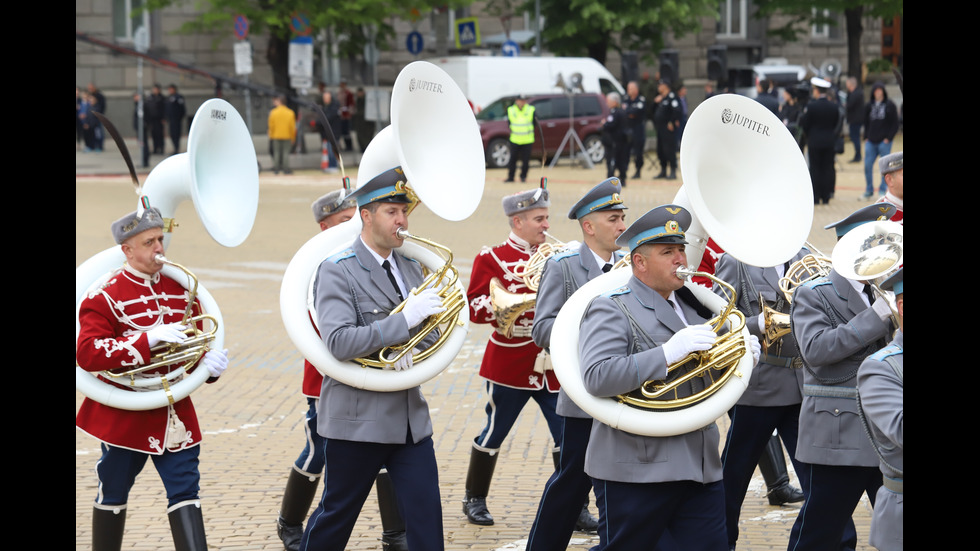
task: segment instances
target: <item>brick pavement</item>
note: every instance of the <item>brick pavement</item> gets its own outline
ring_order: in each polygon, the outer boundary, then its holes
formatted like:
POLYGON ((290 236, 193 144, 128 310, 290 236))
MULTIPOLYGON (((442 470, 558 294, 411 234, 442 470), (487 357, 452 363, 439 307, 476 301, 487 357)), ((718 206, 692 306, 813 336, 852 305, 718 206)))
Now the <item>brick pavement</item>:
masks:
MULTIPOLYGON (((209 238, 188 202, 177 209, 181 225, 171 242, 167 256, 193 270, 221 306, 231 367, 218 383, 200 388, 193 397, 206 434, 202 450, 202 501, 210 548, 229 550, 281 550, 274 526, 289 467, 302 448, 301 422, 307 405, 299 394, 302 361, 282 327, 278 304, 281 276, 293 253, 316 232, 308 207, 314 198, 341 185, 339 176, 304 169, 291 176, 260 175, 260 206, 251 237, 236 249, 223 248, 209 238)), ((478 368, 489 328, 471 325, 464 347, 452 365, 422 387, 432 413, 441 484, 446 548, 450 550, 522 549, 544 483, 552 471, 550 435, 535 405, 529 405, 503 446, 488 503, 497 523, 491 527, 468 525, 460 507, 471 440, 482 427, 485 398, 478 368)), ((113 244, 108 231, 109 222, 136 207, 129 177, 122 174, 111 147, 98 158, 76 154, 76 266, 113 244)), ((500 206, 501 196, 524 188, 519 184, 503 184, 503 170, 489 170, 481 208, 465 222, 451 223, 432 215, 424 206, 411 217, 411 231, 451 247, 464 282, 468 281, 472 260, 482 245, 503 241, 508 230, 500 206)), ((172 549, 162 484, 149 463, 131 492, 124 544, 127 549, 157 550, 172 549)), ((769 507, 764 497, 765 487, 757 470, 743 509, 739 550, 783 550, 798 507, 769 507)), ((551 233, 564 240, 580 239, 576 223, 565 218, 569 205, 604 176, 604 170, 571 167, 566 160, 553 169, 531 168, 530 179, 548 175, 553 205, 551 233)), ((865 204, 858 199, 864 189, 862 165, 839 163, 836 198, 827 206, 816 207, 811 242, 827 254, 833 249, 833 237, 822 227, 865 204)), ((75 430, 76 550, 90 550, 91 505, 96 492, 93 468, 99 456, 98 442, 75 430)), ((630 182, 624 193, 632 220, 651 207, 671 201, 680 183, 646 178, 630 182)), ((380 549, 380 522, 373 492, 362 510, 348 548, 358 550, 380 549)), ((871 508, 865 498, 855 511, 861 550, 865 550, 871 508)), ((568 549, 587 549, 598 542, 596 537, 576 532, 568 549)), ((723 436, 728 423, 722 418, 720 424, 723 436)), ((76 412, 82 396, 76 391, 76 412)), ((838 158, 851 157, 850 149, 838 158)))

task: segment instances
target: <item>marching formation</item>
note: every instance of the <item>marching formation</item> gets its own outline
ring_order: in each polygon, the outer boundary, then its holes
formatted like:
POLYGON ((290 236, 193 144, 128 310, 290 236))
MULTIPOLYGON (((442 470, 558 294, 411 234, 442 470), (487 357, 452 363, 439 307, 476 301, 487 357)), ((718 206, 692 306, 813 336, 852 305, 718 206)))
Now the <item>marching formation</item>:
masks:
MULTIPOLYGON (((825 227, 839 239, 829 257, 806 242, 815 202, 804 158, 791 135, 763 105, 735 95, 716 96, 701 104, 686 127, 679 165, 685 183, 672 202, 630 217, 622 181, 610 175, 568 206, 567 217, 581 228, 581 241, 560 242, 548 233, 552 199, 547 182, 503 197, 501 215, 509 224, 506 240, 476 253, 467 285, 460 281, 449 249, 408 232, 410 219, 419 203, 454 223, 471 215, 480 200, 485 173, 470 166, 483 153, 475 123, 448 74, 419 61, 403 69, 392 94, 392 125, 371 143, 360 166, 357 185, 328 192, 311 204, 320 231, 298 252, 282 280, 282 312, 287 331, 305 360, 300 390, 305 401, 304 445, 285 476, 279 515, 269 526, 288 551, 345 550, 372 488, 380 510, 383 550, 445 550, 441 477, 430 410, 421 385, 452 364, 470 322, 492 327, 478 370, 485 384, 485 424, 466 437, 471 459, 458 496, 467 522, 483 527, 495 524, 492 479, 502 454, 502 445, 530 399, 540 408, 552 439, 553 474, 542 482, 536 515, 527 521, 527 550, 565 550, 575 530, 598 534, 597 550, 720 551, 751 548, 739 539, 739 517, 755 467, 763 472, 771 505, 802 501, 786 550, 855 549, 860 541, 881 550, 903 550, 903 250, 902 151, 878 161, 890 194, 825 227), (424 144, 401 143, 401 132, 427 101, 458 105, 462 124, 433 136, 460 143, 459 170, 444 182, 417 152, 424 144), (793 151, 773 175, 741 159, 689 160, 690 153, 735 138, 767 151, 793 151), (733 216, 739 205, 759 200, 759 187, 776 191, 787 225, 779 230, 733 216), (865 493, 875 509, 870 534, 858 533, 850 516, 865 493), (717 259, 712 269, 699 268, 710 242, 717 259), (730 420, 723 447, 717 419, 730 420), (801 487, 790 485, 787 454, 801 487)), ((85 395, 75 426, 101 443, 92 516, 92 549, 121 550, 130 488, 149 457, 165 485, 174 549, 208 549, 199 490, 202 429, 189 394, 202 383, 218 383, 229 364, 220 312, 192 272, 165 257, 174 202, 199 192, 167 189, 159 172, 138 184, 138 207, 109 226, 117 246, 76 269, 76 388, 85 395)), ((193 187, 227 187, 243 197, 237 216, 215 216, 207 229, 220 243, 236 247, 249 234, 257 202, 257 164, 222 177, 194 163, 168 168, 193 187)), ((199 111, 187 142, 191 153, 204 132, 241 133, 237 112, 222 100, 211 100, 199 111)))

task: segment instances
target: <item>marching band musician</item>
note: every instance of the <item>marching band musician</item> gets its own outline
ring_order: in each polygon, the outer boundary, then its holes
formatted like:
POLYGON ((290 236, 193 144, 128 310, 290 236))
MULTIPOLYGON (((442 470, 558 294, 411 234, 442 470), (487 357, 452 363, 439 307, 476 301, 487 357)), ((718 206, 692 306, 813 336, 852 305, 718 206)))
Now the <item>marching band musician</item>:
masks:
MULTIPOLYGON (((305 446, 290 470, 277 523, 277 532, 287 551, 298 551, 306 520, 324 467, 323 438, 317 433, 317 407, 323 376, 308 360, 304 360, 302 391, 306 399, 308 408, 304 424, 305 446)), ((406 550, 404 523, 398 512, 388 472, 383 469, 379 475, 376 483, 383 530, 382 543, 385 550, 406 550)), ((357 199, 347 196, 347 190, 340 189, 328 193, 317 199, 312 205, 313 218, 322 231, 347 221, 357 214, 357 199)))
MULTIPOLYGON (((744 393, 729 412, 730 424, 722 456, 729 547, 734 550, 738 537, 738 522, 745 495, 757 463, 766 481, 770 505, 803 501, 803 492, 789 485, 789 478, 780 438, 794 462, 799 428, 799 418, 803 377, 797 344, 791 334, 786 334, 773 344, 761 357, 744 393)), ((750 333, 762 340, 766 335, 765 318, 760 301, 777 312, 787 314, 790 308, 779 286, 780 277, 785 276, 791 265, 810 253, 805 248, 783 264, 773 267, 758 267, 745 264, 729 254, 721 254, 716 264, 715 276, 733 287, 737 294, 737 307, 745 316, 750 333)), ((721 296, 726 296, 717 283, 714 291, 721 296)), ((803 470, 795 464, 796 473, 803 470)))
MULTIPOLYGON (((868 356, 883 347, 891 330, 891 309, 883 298, 874 296, 868 282, 848 280, 832 269, 828 276, 803 284, 794 291, 791 316, 794 337, 799 344, 804 366, 804 382, 796 457, 801 466, 805 501, 790 534, 788 551, 823 550, 836 548, 841 544, 847 524, 863 493, 867 493, 873 507, 882 480, 877 457, 864 432, 857 411, 856 375, 861 362, 868 356)), ((869 205, 826 227, 835 230, 839 240, 849 231, 863 224, 890 218, 895 210, 894 205, 882 203, 869 205)), ((845 542, 851 549, 856 548, 856 536, 845 542)))
MULTIPOLYGON (((625 212, 627 208, 620 196, 622 186, 617 178, 608 178, 591 189, 569 211, 568 218, 579 221, 583 236, 583 244, 553 255, 546 264, 538 288, 532 336, 536 344, 546 350, 550 347, 552 327, 560 309, 572 294, 587 282, 610 270, 624 256, 615 240, 625 231, 625 212)), ((597 523, 586 509, 592 484, 584 469, 585 454, 593 419, 581 409, 560 389, 556 409, 562 424, 562 450, 553 454, 556 469, 546 484, 526 547, 527 551, 557 550, 566 549, 574 528, 596 530, 597 523)))
MULTIPOLYGON (((359 513, 382 467, 387 468, 406 527, 406 542, 414 550, 440 550, 444 549, 442 515, 437 468, 432 437, 433 432, 428 406, 418 386, 401 391, 383 392, 354 388, 325 375, 318 404, 317 431, 324 440, 325 477, 322 498, 307 522, 300 549, 344 550, 359 513)), ((319 268, 314 290, 318 323, 324 343, 335 358, 344 361, 375 355, 384 347, 408 342, 427 318, 445 310, 436 290, 430 288, 414 293, 409 291, 423 283, 422 267, 393 250, 404 243, 397 230, 408 229, 408 215, 411 201, 404 190, 405 178, 400 167, 382 173, 360 187, 349 196, 356 199, 363 227, 351 247, 325 260, 319 268), (401 304, 399 313, 390 313, 401 304)), ((395 370, 411 369, 413 361, 409 353, 392 365, 395 370)), ((432 345, 439 335, 432 333, 417 346, 422 350, 432 345)))
MULTIPOLYGON (((714 315, 694 297, 675 272, 686 265, 684 232, 692 220, 690 213, 678 205, 663 205, 644 214, 619 237, 616 243, 629 249, 633 276, 623 288, 596 297, 586 310, 581 327, 579 350, 584 387, 596 397, 612 397, 636 390, 646 381, 667 379, 667 366, 680 361, 691 352, 711 349, 717 336, 705 322, 714 315)), ((666 437, 648 437, 625 432, 599 421, 593 423, 585 460, 585 471, 592 477, 600 513, 600 548, 609 551, 652 548, 668 531, 679 550, 727 550, 724 503, 718 426, 714 423, 687 433, 666 437)), ((708 383, 701 377, 684 384, 680 392, 698 390, 708 383)), ((757 338, 748 343, 756 362, 760 351, 757 338)))
POLYGON ((883 476, 883 485, 879 489, 873 513, 869 543, 880 551, 901 551, 904 547, 904 518, 903 471, 904 467, 903 408, 904 391, 903 382, 903 310, 903 267, 881 284, 882 289, 894 292, 900 327, 892 341, 885 347, 864 360, 858 371, 858 388, 861 408, 868 423, 873 445, 880 455, 879 468, 883 476))
MULTIPOLYGON (((129 493, 147 458, 151 458, 165 486, 168 500, 168 515, 175 547, 178 551, 207 549, 207 544, 199 496, 200 483, 199 458, 202 433, 192 401, 187 397, 168 406, 142 411, 119 409, 85 398, 76 417, 77 428, 101 441, 102 455, 96 466, 98 490, 93 512, 93 550, 117 550, 121 548, 129 493)), ((162 343, 178 343, 188 338, 181 323, 190 294, 182 285, 161 273, 163 266, 156 257, 164 254, 164 222, 159 210, 145 205, 140 211, 129 213, 110 225, 112 235, 126 257, 126 263, 99 289, 91 293, 82 301, 78 316, 80 327, 76 348, 76 362, 84 371, 128 370, 150 363, 153 348, 162 343)), ((196 366, 210 371, 209 383, 216 381, 228 366, 227 351, 211 350, 206 352, 196 366)), ((176 366, 165 366, 149 372, 158 376, 168 372, 176 366)), ((194 315, 201 314, 200 304, 195 301, 194 315)))
POLYGON ((511 335, 505 335, 506 331, 497 323, 490 294, 491 282, 495 277, 511 293, 528 293, 529 289, 515 270, 516 266, 525 264, 547 237, 550 200, 543 180, 541 187, 506 196, 502 200, 503 210, 509 221, 511 232, 505 243, 492 247, 484 247, 474 260, 467 294, 471 323, 492 324, 495 330, 487 343, 479 374, 485 379, 488 401, 486 406, 487 422, 479 435, 474 439, 466 478, 463 511, 471 523, 485 526, 494 524, 494 520, 487 508, 486 500, 501 445, 527 401, 532 398, 537 403, 545 417, 557 451, 561 446, 560 420, 556 412, 557 395, 559 383, 542 350, 531 338, 534 308, 527 309, 514 321, 511 335))
POLYGON ((875 202, 879 203, 890 203, 896 206, 896 211, 890 219, 893 221, 904 225, 904 187, 903 183, 904 163, 904 152, 894 152, 879 159, 879 168, 881 173, 881 177, 885 184, 887 189, 886 193, 875 202))

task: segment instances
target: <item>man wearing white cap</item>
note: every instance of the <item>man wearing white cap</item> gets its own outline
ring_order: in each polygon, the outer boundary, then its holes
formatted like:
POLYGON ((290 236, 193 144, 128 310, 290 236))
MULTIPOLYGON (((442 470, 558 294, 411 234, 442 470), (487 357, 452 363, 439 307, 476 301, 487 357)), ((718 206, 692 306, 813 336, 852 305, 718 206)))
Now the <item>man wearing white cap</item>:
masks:
POLYGON ((836 177, 834 162, 835 154, 836 131, 839 127, 840 113, 839 107, 828 99, 832 83, 815 76, 811 81, 813 99, 806 106, 800 120, 800 125, 807 137, 809 156, 809 169, 813 188, 814 204, 828 204, 834 189, 836 177))

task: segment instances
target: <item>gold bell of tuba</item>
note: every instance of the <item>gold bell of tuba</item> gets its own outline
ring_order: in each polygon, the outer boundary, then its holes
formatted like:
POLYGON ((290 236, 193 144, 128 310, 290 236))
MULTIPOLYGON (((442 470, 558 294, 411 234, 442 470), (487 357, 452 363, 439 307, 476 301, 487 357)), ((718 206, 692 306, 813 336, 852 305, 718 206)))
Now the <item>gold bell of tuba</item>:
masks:
POLYGON ((506 337, 512 337, 514 325, 522 314, 536 305, 536 295, 545 266, 550 258, 569 249, 568 244, 545 232, 546 236, 553 240, 555 244, 546 242, 539 245, 535 252, 525 261, 514 266, 513 272, 531 292, 525 293, 517 293, 507 290, 499 278, 492 278, 489 285, 489 295, 493 314, 497 323, 497 330, 506 337))
MULTIPOLYGON (((831 260, 807 242, 806 246, 812 251, 788 267, 786 274, 778 282, 779 287, 788 304, 791 304, 796 288, 806 283, 826 276, 831 270, 831 260)), ((764 322, 764 337, 762 341, 763 348, 767 350, 783 337, 791 332, 791 323, 789 314, 782 313, 767 305, 760 295, 760 301, 764 322)))

